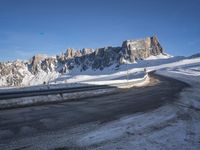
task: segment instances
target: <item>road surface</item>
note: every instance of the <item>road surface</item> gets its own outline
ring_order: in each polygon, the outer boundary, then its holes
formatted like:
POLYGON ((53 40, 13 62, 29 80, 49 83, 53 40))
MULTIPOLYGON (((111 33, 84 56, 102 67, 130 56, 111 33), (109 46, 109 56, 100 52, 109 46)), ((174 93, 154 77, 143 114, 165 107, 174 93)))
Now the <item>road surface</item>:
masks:
POLYGON ((188 85, 182 82, 172 79, 153 74, 151 77, 151 82, 149 86, 138 88, 134 88, 123 90, 117 94, 107 95, 99 97, 83 99, 76 101, 67 102, 56 104, 49 104, 40 106, 36 106, 0 111, 0 149, 22 150, 27 149, 71 149, 85 149, 83 148, 77 148, 73 141, 75 141, 74 137, 80 134, 88 131, 94 127, 97 127, 112 120, 118 119, 121 117, 139 112, 147 112, 167 103, 172 103, 177 99, 178 95, 184 88, 188 87, 188 85), (63 142, 63 134, 65 134, 65 143, 68 147, 59 146, 61 138, 63 142), (52 148, 52 145, 57 145, 58 148, 52 148))

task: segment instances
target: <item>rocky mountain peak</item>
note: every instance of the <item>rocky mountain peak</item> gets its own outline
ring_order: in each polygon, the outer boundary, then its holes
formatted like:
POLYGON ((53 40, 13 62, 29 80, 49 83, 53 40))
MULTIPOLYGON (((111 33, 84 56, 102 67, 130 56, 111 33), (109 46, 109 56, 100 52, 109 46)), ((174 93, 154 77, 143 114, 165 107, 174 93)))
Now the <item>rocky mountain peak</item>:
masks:
POLYGON ((72 48, 68 48, 65 54, 66 58, 71 58, 75 56, 75 50, 72 48))
POLYGON ((30 61, 30 66, 29 64, 30 68, 30 71, 35 74, 39 71, 40 67, 39 67, 43 59, 44 61, 45 57, 45 56, 40 54, 36 54, 38 55, 33 56, 31 60, 30 61))
POLYGON ((139 59, 144 59, 150 56, 151 55, 155 55, 155 56, 160 54, 163 53, 163 49, 160 44, 156 36, 152 36, 154 37, 148 37, 144 39, 138 40, 127 40, 123 42, 122 46, 122 50, 124 54, 125 58, 130 60, 130 62, 133 62, 139 59))

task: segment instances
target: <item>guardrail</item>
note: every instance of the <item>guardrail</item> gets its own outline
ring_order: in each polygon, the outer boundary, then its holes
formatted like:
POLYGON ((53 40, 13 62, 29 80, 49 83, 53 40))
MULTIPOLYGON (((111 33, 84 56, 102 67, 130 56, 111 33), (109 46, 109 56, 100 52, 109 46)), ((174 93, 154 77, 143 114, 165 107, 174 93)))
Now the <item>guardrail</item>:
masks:
POLYGON ((40 104, 56 102, 60 102, 72 100, 77 99, 92 97, 97 96, 114 93, 118 91, 120 87, 121 88, 129 88, 141 83, 142 83, 148 79, 148 74, 143 77, 143 78, 126 81, 126 79, 124 83, 120 83, 107 85, 94 85, 83 87, 66 88, 58 89, 40 90, 30 91, 18 92, 14 92, 0 93, 0 109, 5 109, 9 108, 27 106, 40 104))

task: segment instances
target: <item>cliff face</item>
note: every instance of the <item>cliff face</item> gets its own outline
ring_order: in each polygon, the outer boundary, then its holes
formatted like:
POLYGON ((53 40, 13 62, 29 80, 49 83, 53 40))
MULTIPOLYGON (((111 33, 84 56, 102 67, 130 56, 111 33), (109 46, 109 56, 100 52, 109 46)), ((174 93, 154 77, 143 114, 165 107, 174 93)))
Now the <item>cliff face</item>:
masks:
POLYGON ((155 56, 163 53, 163 49, 160 44, 156 36, 148 37, 144 39, 140 40, 127 40, 123 42, 121 47, 108 47, 93 49, 89 48, 85 48, 81 50, 75 50, 69 47, 66 52, 56 56, 57 57, 46 57, 39 55, 33 56, 29 62, 25 62, 17 61, 10 63, 0 63, 0 86, 5 85, 13 85, 18 86, 23 82, 24 78, 29 78, 26 76, 32 76, 32 80, 34 80, 34 77, 40 78, 39 74, 42 72, 43 74, 46 73, 46 74, 55 73, 59 74, 66 73, 75 68, 79 68, 81 72, 88 69, 97 70, 97 69, 101 70, 112 65, 119 66, 125 62, 128 61, 132 63, 138 60, 141 60, 153 55, 155 56))
POLYGON ((131 61, 129 62, 133 62, 139 59, 144 59, 152 55, 154 55, 155 56, 163 53, 163 49, 160 44, 156 36, 152 36, 154 37, 147 37, 146 39, 142 40, 128 40, 124 41, 122 45, 122 50, 125 57, 131 61))
POLYGON ((16 62, 8 63, 0 63, 0 86, 6 85, 7 86, 14 86, 12 85, 18 86, 22 83, 23 79, 26 75, 25 71, 27 68, 26 63, 19 61, 14 61, 16 62))
MULTIPOLYGON (((57 56, 57 60, 59 64, 65 64, 65 66, 69 69, 73 69, 75 67, 80 67, 83 71, 88 69, 89 68, 93 69, 94 70, 99 69, 101 70, 114 64, 119 65, 125 62, 121 60, 126 60, 132 62, 146 58, 153 55, 155 56, 161 54, 163 54, 163 49, 160 44, 157 38, 158 37, 152 36, 154 37, 148 37, 144 39, 140 40, 128 40, 124 41, 121 47, 111 47, 97 48, 96 50, 88 48, 85 48, 82 50, 67 49, 66 53, 60 56, 57 56)), ((58 70, 59 72, 67 69, 65 68, 66 69, 58 70)))

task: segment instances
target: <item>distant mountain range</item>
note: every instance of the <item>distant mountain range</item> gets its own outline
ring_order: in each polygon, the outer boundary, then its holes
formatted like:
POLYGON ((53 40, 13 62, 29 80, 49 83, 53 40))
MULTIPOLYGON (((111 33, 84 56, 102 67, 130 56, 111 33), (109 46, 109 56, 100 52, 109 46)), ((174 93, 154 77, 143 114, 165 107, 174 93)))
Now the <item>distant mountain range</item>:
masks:
POLYGON ((147 58, 151 56, 164 55, 162 56, 168 57, 168 55, 164 53, 164 51, 156 36, 151 36, 153 37, 148 37, 143 39, 137 40, 127 40, 123 42, 121 47, 107 47, 94 49, 90 48, 84 48, 81 50, 75 50, 69 47, 66 52, 62 54, 55 57, 49 57, 41 55, 34 55, 30 61, 22 61, 4 62, 0 63, 0 86, 13 86, 28 85, 32 85, 33 82, 39 78, 41 82, 44 81, 49 81, 54 79, 60 74, 64 74, 74 69, 78 69, 80 71, 84 71, 88 69, 94 70, 102 70, 107 67, 113 66, 114 65, 117 70, 121 65, 125 63, 133 63, 138 60, 142 60, 147 58))

